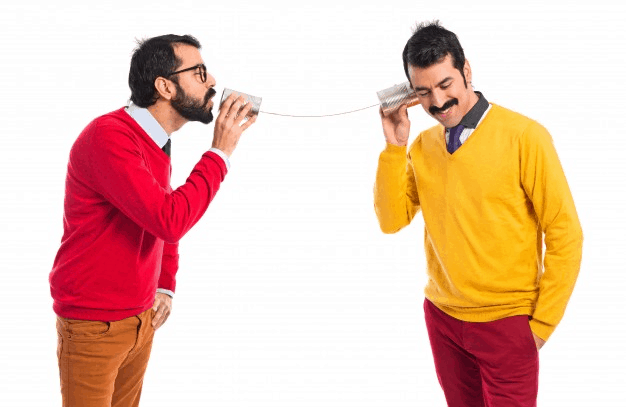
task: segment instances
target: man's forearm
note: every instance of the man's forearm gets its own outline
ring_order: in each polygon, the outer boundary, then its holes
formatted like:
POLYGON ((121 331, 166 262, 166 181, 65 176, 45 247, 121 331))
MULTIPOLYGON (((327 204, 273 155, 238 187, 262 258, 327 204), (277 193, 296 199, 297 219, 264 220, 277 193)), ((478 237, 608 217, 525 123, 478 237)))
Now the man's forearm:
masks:
POLYGON ((415 183, 410 171, 406 171, 408 163, 405 147, 387 144, 385 150, 380 154, 374 189, 374 204, 376 213, 381 229, 384 233, 395 233, 409 224, 419 208, 415 183))

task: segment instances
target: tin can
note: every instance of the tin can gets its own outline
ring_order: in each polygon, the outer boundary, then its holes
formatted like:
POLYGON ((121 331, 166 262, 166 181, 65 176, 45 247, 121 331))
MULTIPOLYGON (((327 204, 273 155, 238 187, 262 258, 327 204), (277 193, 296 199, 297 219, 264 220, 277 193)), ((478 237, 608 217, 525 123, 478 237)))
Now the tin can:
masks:
POLYGON ((377 92, 377 93, 383 113, 386 115, 396 110, 400 107, 405 104, 409 107, 419 104, 419 101, 416 93, 411 87, 410 82, 406 82, 395 85, 389 88, 377 92))
POLYGON ((231 89, 225 88, 222 95, 220 103, 220 108, 224 101, 231 93, 235 93, 239 95, 244 97, 247 103, 251 103, 252 105, 251 109, 247 115, 251 117, 259 114, 260 110, 260 106, 263 99, 260 97, 249 95, 241 92, 235 91, 231 89))

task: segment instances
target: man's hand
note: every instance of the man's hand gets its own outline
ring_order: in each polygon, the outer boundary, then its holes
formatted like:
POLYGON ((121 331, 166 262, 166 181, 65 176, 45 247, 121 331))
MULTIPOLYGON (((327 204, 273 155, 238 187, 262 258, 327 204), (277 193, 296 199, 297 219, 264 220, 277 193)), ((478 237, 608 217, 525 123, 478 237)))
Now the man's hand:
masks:
POLYGON ((407 106, 403 105, 398 109, 387 115, 383 114, 382 107, 379 112, 381 117, 384 135, 387 143, 402 146, 406 146, 408 142, 410 127, 410 120, 408 119, 407 106))
POLYGON ((172 306, 172 298, 168 295, 157 291, 154 304, 152 308, 156 313, 152 321, 152 325, 156 332, 159 327, 163 325, 168 318, 171 312, 172 306))
POLYGON ((546 342, 547 341, 545 341, 533 333, 533 337, 538 351, 543 347, 546 342))
POLYGON ((240 96, 235 99, 235 93, 231 93, 221 105, 220 112, 216 120, 212 147, 223 151, 227 156, 231 155, 236 147, 242 133, 256 121, 257 116, 248 117, 248 120, 242 124, 241 123, 248 115, 253 105, 250 101, 244 105, 245 101, 244 97, 240 96))

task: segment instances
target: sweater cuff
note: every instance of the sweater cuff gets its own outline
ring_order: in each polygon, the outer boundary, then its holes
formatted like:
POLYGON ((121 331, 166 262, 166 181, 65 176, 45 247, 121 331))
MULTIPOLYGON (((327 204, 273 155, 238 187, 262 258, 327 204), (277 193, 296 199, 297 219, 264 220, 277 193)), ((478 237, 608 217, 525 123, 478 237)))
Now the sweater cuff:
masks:
POLYGON ((227 170, 231 169, 230 168, 230 164, 228 156, 222 151, 216 148, 210 148, 208 151, 214 152, 216 154, 223 160, 226 166, 227 170))
POLYGON ((382 153, 389 153, 395 155, 400 155, 406 156, 407 150, 407 146, 400 146, 393 144, 387 143, 385 148, 382 153))
POLYGON ((401 162, 405 163, 408 157, 407 154, 407 146, 400 146, 393 144, 387 143, 385 149, 381 153, 379 157, 379 165, 383 164, 386 166, 390 165, 395 168, 401 168, 396 166, 402 165, 401 166, 403 172, 406 169, 405 164, 400 164, 401 162))
POLYGON ((556 328, 555 326, 549 325, 535 319, 531 319, 529 323, 530 323, 530 327, 532 332, 539 337, 545 341, 547 341, 556 328))

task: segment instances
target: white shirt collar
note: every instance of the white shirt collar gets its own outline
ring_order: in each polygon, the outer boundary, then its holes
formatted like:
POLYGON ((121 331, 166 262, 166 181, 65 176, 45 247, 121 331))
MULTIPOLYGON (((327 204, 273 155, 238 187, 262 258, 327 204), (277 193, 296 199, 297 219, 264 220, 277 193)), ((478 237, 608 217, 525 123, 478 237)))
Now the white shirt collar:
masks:
MULTIPOLYGON (((146 132, 161 149, 163 148, 169 139, 169 137, 163 128, 146 108, 141 108, 129 101, 128 106, 125 110, 127 114, 136 121, 139 126, 146 132)), ((212 151, 222 158, 226 165, 227 169, 230 169, 230 164, 228 156, 220 150, 212 147, 209 151, 212 151)))
POLYGON ((137 123, 154 141, 162 149, 170 138, 165 131, 148 110, 149 109, 139 107, 130 101, 128 106, 125 110, 137 123))

